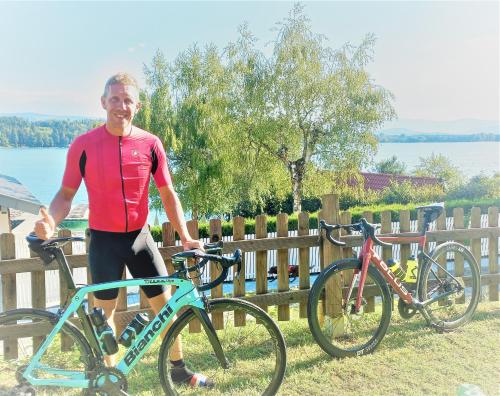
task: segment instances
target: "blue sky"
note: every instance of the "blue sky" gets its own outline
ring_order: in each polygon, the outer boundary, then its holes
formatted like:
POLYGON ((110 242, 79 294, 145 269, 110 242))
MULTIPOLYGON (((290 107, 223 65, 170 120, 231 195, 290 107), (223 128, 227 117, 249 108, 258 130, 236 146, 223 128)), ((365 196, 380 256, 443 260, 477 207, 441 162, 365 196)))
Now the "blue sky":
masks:
MULTIPOLYGON (((103 117, 99 99, 105 80, 114 72, 122 70, 132 72, 143 82, 143 64, 150 62, 156 49, 161 49, 170 61, 194 43, 202 46, 212 42, 221 48, 237 37, 237 27, 246 20, 264 52, 271 52, 270 42, 277 34, 271 30, 292 8, 292 2, 206 2, 0 2, 0 113, 27 112, 60 115, 83 115, 103 117)), ((374 61, 368 67, 375 82, 392 91, 396 98, 394 104, 399 117, 442 121, 466 118, 499 120, 499 2, 384 2, 305 2, 305 10, 311 20, 314 31, 325 35, 330 46, 337 48, 347 41, 357 45, 368 32, 377 36, 374 61)))

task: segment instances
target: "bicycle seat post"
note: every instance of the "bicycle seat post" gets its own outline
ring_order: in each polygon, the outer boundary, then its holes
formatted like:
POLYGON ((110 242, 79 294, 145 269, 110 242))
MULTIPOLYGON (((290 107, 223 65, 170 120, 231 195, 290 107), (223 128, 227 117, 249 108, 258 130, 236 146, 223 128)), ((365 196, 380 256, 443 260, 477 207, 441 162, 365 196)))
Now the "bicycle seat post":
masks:
POLYGON ((63 277, 70 291, 70 293, 75 291, 76 287, 72 273, 68 262, 65 256, 61 247, 57 247, 52 249, 51 249, 53 254, 54 254, 59 265, 60 273, 63 277))

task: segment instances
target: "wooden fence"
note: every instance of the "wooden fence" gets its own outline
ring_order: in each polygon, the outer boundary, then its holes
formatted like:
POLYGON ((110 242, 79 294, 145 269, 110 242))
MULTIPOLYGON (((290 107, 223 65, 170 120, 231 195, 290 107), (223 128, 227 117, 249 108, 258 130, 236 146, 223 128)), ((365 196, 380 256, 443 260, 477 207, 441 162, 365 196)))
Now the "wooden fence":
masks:
MULTIPOLYGON (((255 252, 256 275, 255 280, 255 290, 250 293, 246 290, 246 282, 235 280, 233 284, 232 295, 246 299, 266 309, 270 306, 277 306, 277 320, 286 321, 290 319, 290 304, 299 303, 299 314, 301 318, 306 317, 306 306, 310 284, 310 250, 319 248, 320 269, 341 257, 352 257, 354 247, 361 246, 362 238, 358 235, 340 236, 347 244, 345 248, 337 248, 318 235, 310 235, 308 213, 300 213, 298 217, 298 231, 296 236, 288 236, 288 214, 278 214, 277 219, 277 237, 268 238, 266 215, 256 216, 255 239, 245 239, 244 226, 244 219, 238 216, 233 219, 233 240, 224 243, 224 253, 230 253, 239 247, 244 252, 255 252), (268 291, 267 265, 268 251, 276 250, 277 278, 278 292, 268 291), (299 281, 298 288, 290 289, 288 270, 290 249, 298 249, 299 281)), ((481 262, 481 239, 488 238, 488 261, 487 270, 483 266, 482 281, 488 301, 498 301, 500 278, 498 260, 498 239, 500 235, 498 224, 499 213, 497 207, 490 207, 488 211, 488 223, 486 227, 481 227, 481 208, 472 208, 470 216, 470 227, 466 229, 464 221, 464 209, 456 208, 453 212, 453 229, 447 231, 445 214, 437 219, 434 231, 428 233, 428 242, 442 242, 452 240, 464 242, 469 245, 477 261, 481 262)), ((0 270, 2 289, 3 311, 16 308, 17 300, 16 273, 31 273, 32 308, 46 308, 45 271, 58 269, 55 262, 48 266, 43 266, 39 258, 34 257, 22 259, 15 259, 15 239, 13 234, 0 234, 0 270)), ((139 307, 127 307, 127 293, 124 288, 119 294, 116 317, 118 332, 124 327, 137 312, 147 310, 149 304, 141 291, 139 307)), ((337 195, 328 195, 323 197, 323 203, 320 218, 330 223, 351 223, 350 212, 340 212, 337 195)), ((400 220, 399 233, 391 234, 391 212, 384 212, 381 216, 381 234, 397 236, 416 236, 417 232, 410 232, 410 211, 400 211, 399 216, 400 220)), ((168 270, 171 271, 171 255, 182 250, 181 246, 176 246, 174 230, 170 223, 163 223, 163 243, 160 249, 168 270)), ((87 254, 73 255, 71 243, 64 247, 71 269, 87 267, 87 254)), ((221 220, 210 220, 210 239, 222 239, 221 220)), ((399 247, 403 268, 410 253, 410 244, 404 244, 399 247)), ((189 221, 187 225, 193 238, 198 238, 198 221, 189 221)), ((222 284, 211 291, 211 297, 220 297, 223 293, 222 284)), ((391 248, 383 248, 382 256, 385 260, 392 256, 391 248)), ((210 266, 210 276, 213 280, 218 274, 217 266, 210 266)), ((61 281, 61 301, 65 301, 67 288, 61 281)), ((221 318, 213 318, 217 328, 223 325, 221 318)), ((363 214, 369 221, 373 221, 373 213, 367 212, 363 214)), ((60 236, 71 234, 69 230, 60 230, 60 236)), ((89 296, 89 306, 93 305, 92 296, 89 296)), ((197 332, 200 328, 195 325, 192 330, 197 332)), ((245 273, 245 262, 243 261, 242 273, 245 273)))

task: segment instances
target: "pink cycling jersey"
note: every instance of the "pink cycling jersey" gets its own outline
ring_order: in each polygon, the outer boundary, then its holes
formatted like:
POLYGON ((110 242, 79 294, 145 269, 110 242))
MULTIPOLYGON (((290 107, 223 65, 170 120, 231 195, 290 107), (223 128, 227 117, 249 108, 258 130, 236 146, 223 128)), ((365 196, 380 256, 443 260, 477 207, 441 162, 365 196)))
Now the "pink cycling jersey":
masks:
POLYGON ((70 146, 62 185, 77 190, 83 177, 88 192, 89 204, 89 225, 91 229, 103 231, 118 232, 127 232, 141 229, 147 221, 148 213, 148 188, 151 173, 158 188, 171 184, 171 179, 167 164, 166 156, 161 141, 154 135, 136 127, 132 127, 132 132, 127 136, 113 136, 104 125, 77 137, 70 146))

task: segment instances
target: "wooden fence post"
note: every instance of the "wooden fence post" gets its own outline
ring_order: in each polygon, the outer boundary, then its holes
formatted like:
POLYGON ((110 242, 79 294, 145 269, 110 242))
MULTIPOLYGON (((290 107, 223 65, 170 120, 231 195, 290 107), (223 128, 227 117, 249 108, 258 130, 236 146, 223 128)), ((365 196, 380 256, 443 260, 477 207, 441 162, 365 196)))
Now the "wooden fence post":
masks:
MULTIPOLYGON (((89 229, 86 229, 85 234, 85 251, 87 255, 87 259, 88 259, 89 248, 90 244, 90 238, 91 238, 89 229)), ((88 311, 90 312, 95 305, 94 301, 94 297, 93 293, 89 293, 87 296, 88 304, 88 311)), ((89 285, 93 283, 90 268, 87 260, 86 275, 87 273, 87 282, 89 285)))
MULTIPOLYGON (((490 237, 488 242, 489 270, 489 274, 498 274, 499 270, 498 259, 498 237, 490 237)), ((498 220, 499 212, 497 207, 490 207, 488 210, 488 227, 498 227, 498 220)), ((498 281, 489 285, 489 301, 499 301, 498 281)))
MULTIPOLYGON (((289 264, 288 249, 277 249, 277 263, 278 269, 277 273, 278 283, 278 292, 289 291, 289 277, 288 266, 289 264)), ((288 237, 288 215, 285 213, 279 213, 277 216, 277 237, 288 237)), ((278 321, 288 321, 290 318, 289 304, 278 305, 278 321)))
MULTIPOLYGON (((403 210, 399 212, 399 232, 401 233, 406 232, 410 232, 411 228, 410 211, 408 210, 403 210)), ((406 274, 407 268, 407 263, 408 259, 411 254, 411 244, 400 244, 400 263, 402 268, 406 274)))
MULTIPOLYGON (((164 222, 162 225, 162 246, 165 247, 171 246, 175 246, 175 231, 173 225, 169 222, 164 222)), ((175 272, 173 266, 171 257, 164 260, 165 262, 166 268, 169 275, 173 274, 175 272)), ((176 290, 176 286, 171 286, 170 292, 172 296, 176 290)), ((142 304, 142 299, 141 302, 142 304)))
MULTIPOLYGON (((389 211, 383 211, 381 214, 381 228, 380 230, 381 234, 391 233, 392 229, 391 212, 389 211)), ((390 247, 382 247, 382 257, 383 261, 387 263, 389 259, 393 258, 392 246, 390 247)), ((395 297, 394 291, 390 288, 391 299, 393 308, 395 307, 394 300, 394 295, 395 297)))
MULTIPOLYGON (((45 277, 45 270, 43 269, 39 271, 31 271, 31 285, 32 307, 38 309, 46 309, 46 300, 45 277)), ((43 336, 37 336, 33 338, 33 350, 36 351, 46 338, 43 336)), ((38 257, 38 255, 30 249, 30 257, 38 257)))
MULTIPOLYGON (((423 210, 417 210, 417 232, 421 232, 421 231, 423 228, 424 221, 423 210)), ((426 242, 422 249, 424 252, 428 253, 429 249, 429 242, 426 241, 426 242)))
MULTIPOLYGON (((453 208, 453 229, 456 230, 465 228, 464 217, 464 212, 463 208, 453 208)), ((464 261, 462 255, 456 255, 455 258, 455 272, 456 276, 463 276, 464 272, 464 261)), ((465 295, 456 299, 456 303, 461 304, 465 303, 465 295)))
MULTIPOLYGON (((60 298, 60 307, 66 306, 65 305, 69 295, 68 290, 68 284, 64 278, 61 271, 59 271, 60 298)), ((61 351, 69 351, 73 344, 72 339, 65 335, 61 333, 61 351)), ((70 242, 65 245, 62 249, 65 256, 73 255, 72 243, 70 242)), ((67 229, 61 229, 58 233, 58 237, 71 237, 72 235, 71 230, 67 229)), ((72 275, 74 270, 69 265, 69 269, 72 275)))
MULTIPOLYGON (((222 225, 220 219, 211 219, 209 223, 210 241, 214 242, 222 240, 222 225)), ((222 312, 213 312, 212 315, 212 321, 215 329, 219 330, 224 328, 224 320, 222 312)), ((210 276, 212 281, 219 277, 222 271, 218 263, 216 262, 210 262, 210 276)), ((223 296, 222 283, 211 290, 211 298, 218 298, 223 296)))
MULTIPOLYGON (((340 276, 334 276, 325 286, 325 297, 324 301, 325 311, 325 315, 330 317, 334 323, 334 328, 338 330, 332 336, 337 336, 343 334, 344 325, 342 311, 342 286, 340 276)), ((326 222, 332 224, 338 223, 340 219, 339 210, 339 204, 338 195, 326 195, 322 197, 322 204, 323 208, 322 213, 326 222)), ((342 256, 341 248, 333 245, 325 238, 323 238, 323 250, 325 266, 329 266, 332 262, 341 258, 342 256)), ((335 232, 333 237, 338 238, 339 233, 335 232)))
MULTIPOLYGON (((256 294, 266 294, 268 291, 267 266, 267 251, 256 251, 256 294)), ((255 239, 267 238, 267 217, 264 215, 258 215, 255 220, 255 239)), ((267 312, 267 305, 262 305, 258 305, 267 312)))
MULTIPOLYGON (((367 302, 365 310, 365 312, 369 313, 375 311, 375 296, 370 296, 366 298, 367 302)), ((363 212, 363 216, 369 223, 373 223, 373 213, 368 211, 364 211, 366 212, 363 212)))
MULTIPOLYGON (((481 211, 480 207, 473 207, 471 210, 470 228, 481 228, 481 211)), ((481 268, 481 238, 471 240, 471 249, 472 253, 478 264, 481 268)))
MULTIPOLYGON (((198 220, 191 220, 186 223, 188 231, 190 235, 193 239, 199 239, 199 235, 198 220)), ((201 324, 198 319, 194 318, 189 324, 189 331, 192 333, 196 333, 201 332, 201 324)), ((193 281, 196 285, 200 283, 197 272, 193 272, 189 275, 193 277, 193 281)), ((189 265, 193 265, 193 261, 192 259, 189 265)))
MULTIPOLYGON (((352 218, 351 213, 347 211, 345 211, 340 214, 340 223, 343 224, 351 224, 352 218)), ((346 247, 342 249, 342 254, 343 258, 352 258, 353 256, 354 251, 353 251, 352 247, 346 247)), ((347 232, 343 230, 339 230, 341 235, 347 234, 347 232)))
MULTIPOLYGON (((436 230, 446 230, 446 211, 443 211, 440 216, 436 219, 436 230)), ((447 264, 446 261, 446 255, 443 255, 443 256, 439 258, 438 263, 439 264, 444 267, 445 269, 447 264)), ((446 276, 444 271, 440 268, 438 270, 438 276, 439 278, 443 278, 446 276)), ((439 306, 443 306, 446 305, 446 301, 444 299, 440 299, 438 303, 439 306)), ((437 242, 436 245, 437 247, 440 243, 441 244, 445 242, 437 242)))
MULTIPOLYGON (((409 232, 411 231, 410 224, 411 224, 410 217, 410 210, 403 210, 399 212, 400 224, 400 233, 409 232)), ((406 272, 407 265, 407 261, 411 253, 411 244, 400 244, 400 259, 402 267, 406 272)))
MULTIPOLYGON (((381 231, 379 231, 383 234, 390 233, 392 232, 391 213, 390 211, 383 211, 381 214, 381 231)), ((391 258, 393 258, 392 247, 383 247, 382 250, 382 259, 386 262, 391 258)))
MULTIPOLYGON (((245 256, 245 252, 242 252, 241 263, 241 269, 239 278, 235 279, 234 275, 237 269, 233 267, 233 295, 236 297, 240 297, 245 295, 245 283, 246 277, 245 256)), ((238 216, 233 218, 233 240, 236 241, 245 239, 245 220, 242 216, 238 216)), ((241 326, 245 326, 246 322, 246 317, 244 313, 236 310, 234 318, 234 325, 238 327, 241 326)))
POLYGON ((327 246, 324 242, 325 242, 325 238, 323 232, 319 227, 319 223, 322 218, 324 220, 323 210, 321 209, 318 213, 318 218, 317 216, 318 224, 318 233, 319 247, 318 251, 319 257, 320 271, 323 271, 324 269, 328 264, 325 264, 325 258, 324 247, 327 246))
MULTIPOLYGON (((175 246, 175 231, 173 225, 169 222, 164 222, 162 225, 162 244, 164 247, 171 246, 175 246)), ((165 260, 167 271, 169 275, 174 273, 173 265, 172 264, 172 260, 169 258, 165 260)), ((173 290, 172 293, 173 295, 173 290)))
MULTIPOLYGON (((348 288, 352 281, 352 278, 354 274, 353 270, 348 271, 350 272, 344 271, 344 277, 340 280, 342 289, 348 288)), ((351 212, 340 212, 340 224, 351 224, 351 212)), ((343 259, 349 259, 353 257, 353 249, 350 247, 341 248, 343 259)), ((339 234, 346 234, 347 232, 341 229, 339 234)), ((366 284, 369 285, 371 283, 368 277, 366 284)))
MULTIPOLYGON (((310 248, 299 248, 299 289, 301 290, 310 289, 310 248)), ((309 235, 309 214, 306 212, 301 212, 298 216, 298 236, 305 236, 309 235)), ((302 301, 299 306, 299 318, 307 318, 307 301, 302 301)))
MULTIPOLYGON (((14 309, 17 307, 16 276, 15 272, 11 274, 1 274, 2 290, 3 311, 14 309)), ((15 259, 15 238, 14 234, 8 233, 4 233, 0 235, 0 259, 3 260, 15 259)), ((4 359, 14 359, 18 357, 18 347, 17 338, 10 340, 4 340, 4 359)))

